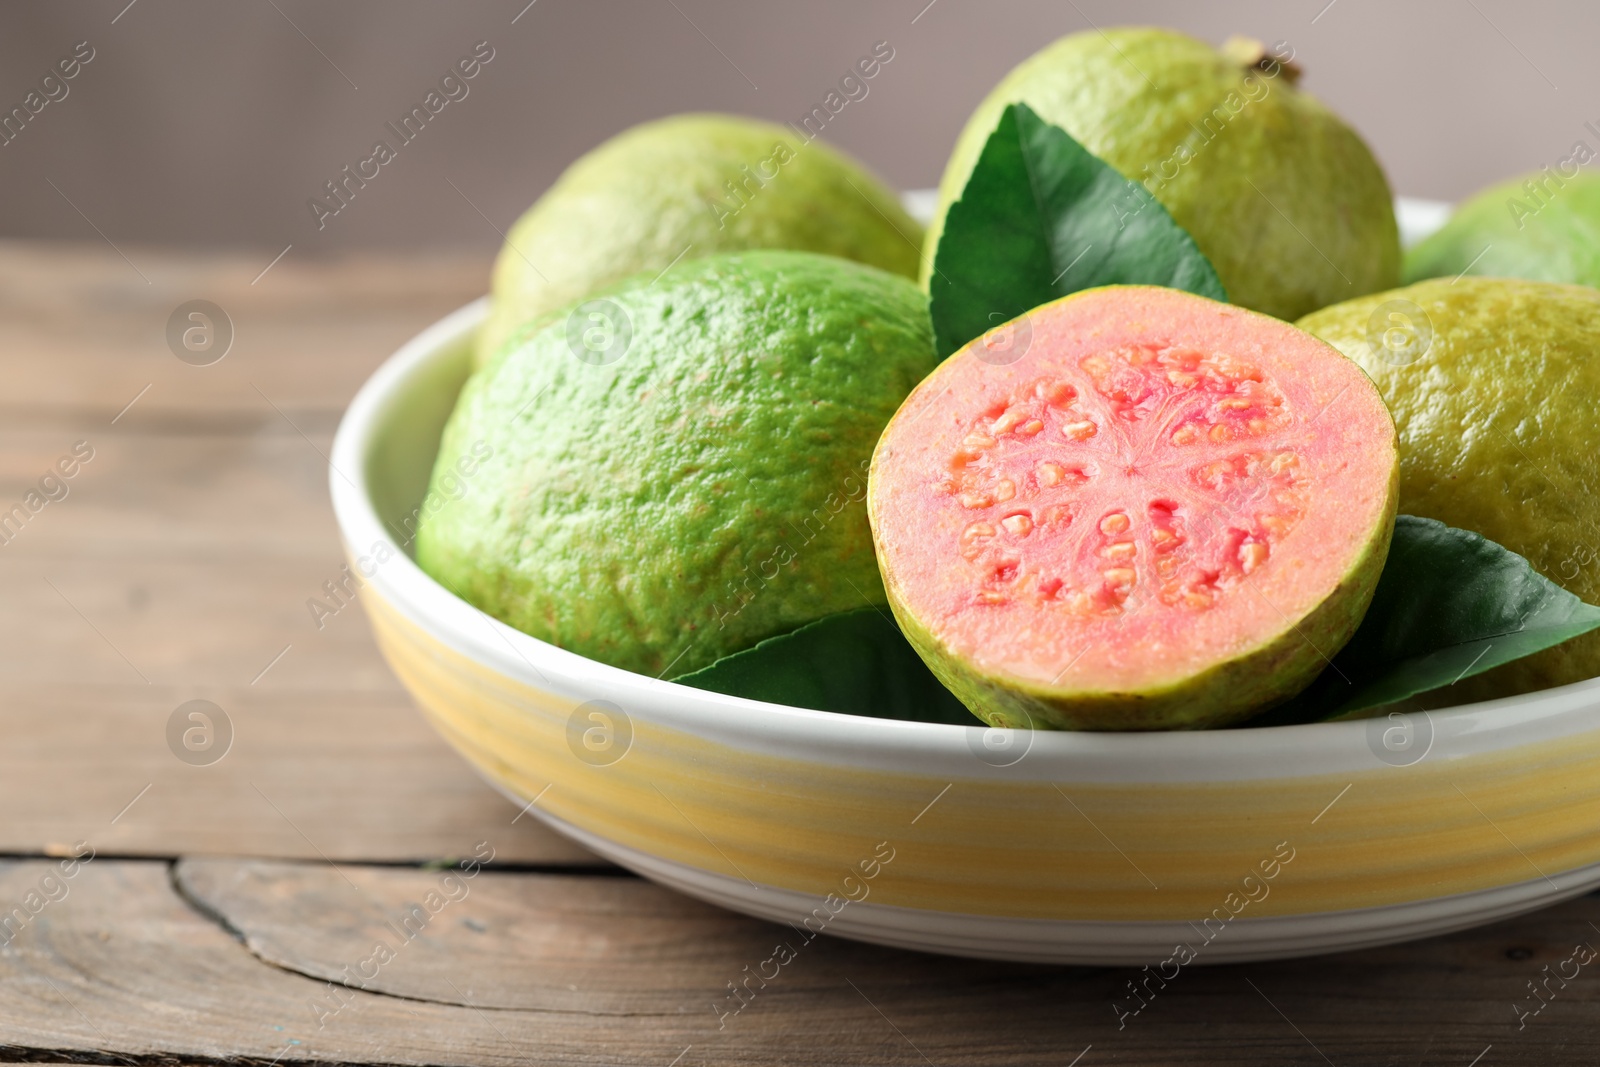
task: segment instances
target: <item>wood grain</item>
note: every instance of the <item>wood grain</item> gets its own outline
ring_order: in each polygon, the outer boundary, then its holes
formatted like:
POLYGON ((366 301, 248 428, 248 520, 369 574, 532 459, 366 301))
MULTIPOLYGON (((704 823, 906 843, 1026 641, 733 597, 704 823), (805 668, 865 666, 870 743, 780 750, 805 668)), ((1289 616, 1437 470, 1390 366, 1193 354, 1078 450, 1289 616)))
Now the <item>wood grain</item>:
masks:
POLYGON ((1504 924, 1417 944, 1285 963, 1184 970, 1119 1027, 1136 971, 1029 967, 940 958, 821 938, 717 910, 622 874, 540 827, 481 782, 424 722, 378 656, 358 606, 316 626, 304 604, 343 562, 326 492, 326 454, 340 411, 368 373, 406 337, 483 290, 487 258, 429 253, 326 260, 248 255, 129 250, 143 276, 105 246, 0 244, 0 512, 10 507, 79 439, 92 443, 95 458, 0 553, 0 852, 36 857, 87 840, 99 856, 62 881, 56 860, 0 859, 0 1061, 155 1064, 711 1064, 1144 1065, 1411 1064, 1423 1067, 1588 1064, 1600 1059, 1600 985, 1588 968, 1565 985, 1548 977, 1581 941, 1600 944, 1600 901, 1590 897, 1504 924), (235 348, 216 366, 190 367, 168 352, 162 331, 173 307, 197 296, 222 304, 236 325, 235 348), (166 720, 181 701, 214 700, 234 725, 234 746, 212 766, 188 766, 167 747, 166 720), (472 878, 414 864, 488 849, 495 861, 472 878), (1517 1012, 1536 1008, 1530 981, 1552 1000, 1519 1029, 1517 1012), (780 944, 794 956, 762 982, 780 944), (373 969, 379 941, 393 957, 373 969))
POLYGON ((252 284, 277 249, 248 254, 124 248, 142 275, 104 245, 2 241, 0 245, 0 361, 8 388, 0 408, 75 414, 86 427, 105 424, 147 384, 152 389, 118 424, 144 425, 181 415, 218 418, 241 415, 253 420, 275 413, 262 394, 290 413, 315 410, 335 416, 378 363, 422 327, 487 291, 490 256, 437 251, 309 258, 296 248, 252 284), (166 319, 179 304, 203 298, 222 306, 234 324, 235 341, 226 358, 208 367, 190 366, 174 357, 165 340, 166 319))
POLYGON ((306 605, 344 562, 327 492, 326 454, 340 411, 362 379, 407 336, 481 290, 485 263, 446 256, 395 256, 319 262, 287 258, 251 287, 265 261, 220 255, 140 254, 149 285, 108 249, 0 244, 0 458, 0 512, 19 502, 78 440, 94 449, 58 499, 46 505, 0 548, 0 737, 0 851, 28 854, 84 838, 111 853, 166 856, 212 853, 405 861, 465 854, 480 840, 494 840, 506 862, 594 865, 592 855, 545 830, 484 784, 425 724, 376 651, 359 607, 348 607, 318 627, 306 605), (190 367, 166 349, 164 323, 175 304, 198 295, 220 303, 236 321, 236 347, 212 367, 190 367), (198 768, 179 761, 167 747, 166 722, 178 704, 197 697, 218 703, 234 724, 234 745, 219 763, 198 768), (111 419, 147 383, 151 390, 115 422, 111 419))
MULTIPOLYGON (((386 924, 439 886, 442 872, 210 860, 182 865, 175 883, 164 863, 95 860, 0 955, 0 1057, 61 1058, 112 1048, 124 1056, 417 1064, 1069 1064, 1199 1064, 1467 1064, 1492 1044, 1483 1064, 1589 1063, 1600 1051, 1590 1019, 1600 1006, 1600 984, 1584 970, 1519 1032, 1513 1004, 1528 1003, 1526 986, 1595 934, 1600 902, 1588 897, 1524 919, 1422 943, 1292 962, 1183 970, 1120 1030, 1112 1006, 1138 972, 1123 969, 1047 968, 956 960, 874 948, 824 937, 804 945, 795 931, 708 908, 628 878, 480 872, 464 897, 439 909, 406 946, 386 924), (796 945, 795 957, 735 1015, 718 1018, 730 983, 761 964, 782 941, 796 945), (326 978, 372 954, 371 941, 386 938, 396 949, 369 990, 330 988, 326 978)), ((31 860, 0 866, 0 902, 21 900, 50 868, 31 860)))

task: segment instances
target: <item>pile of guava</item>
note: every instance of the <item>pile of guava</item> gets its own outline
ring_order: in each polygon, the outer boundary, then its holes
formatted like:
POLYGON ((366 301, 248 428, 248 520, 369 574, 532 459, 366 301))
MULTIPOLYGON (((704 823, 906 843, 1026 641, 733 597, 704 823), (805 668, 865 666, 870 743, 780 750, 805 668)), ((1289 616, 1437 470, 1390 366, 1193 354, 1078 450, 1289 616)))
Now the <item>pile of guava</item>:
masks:
POLYGON ((883 182, 808 130, 713 113, 676 116, 626 130, 577 160, 508 232, 469 377, 443 433, 413 553, 426 573, 474 606, 542 641, 623 670, 757 700, 850 714, 999 727, 1127 731, 1300 723, 1519 695, 1600 675, 1600 434, 1590 413, 1600 388, 1600 182, 1561 168, 1487 192, 1403 258, 1389 185, 1370 149, 1346 123, 1307 93, 1291 48, 1232 37, 1217 48, 1171 30, 1127 27, 1065 36, 1017 66, 977 106, 952 151, 926 233, 883 182))

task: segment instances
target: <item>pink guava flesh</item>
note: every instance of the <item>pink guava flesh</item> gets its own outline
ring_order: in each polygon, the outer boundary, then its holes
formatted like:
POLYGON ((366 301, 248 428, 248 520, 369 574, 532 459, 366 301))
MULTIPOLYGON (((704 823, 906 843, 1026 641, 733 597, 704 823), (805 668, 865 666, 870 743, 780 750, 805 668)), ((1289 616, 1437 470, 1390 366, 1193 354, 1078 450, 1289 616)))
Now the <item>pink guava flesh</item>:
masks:
POLYGON ((1376 389, 1358 366, 1324 343, 1279 320, 1171 289, 1110 286, 1066 296, 976 340, 944 363, 911 394, 880 439, 873 463, 869 509, 879 560, 893 608, 908 636, 939 677, 980 716, 999 725, 1108 729, 1200 727, 1238 720, 1299 690, 1323 668, 1361 622, 1383 564, 1393 526, 1398 466, 1394 425, 1376 389))

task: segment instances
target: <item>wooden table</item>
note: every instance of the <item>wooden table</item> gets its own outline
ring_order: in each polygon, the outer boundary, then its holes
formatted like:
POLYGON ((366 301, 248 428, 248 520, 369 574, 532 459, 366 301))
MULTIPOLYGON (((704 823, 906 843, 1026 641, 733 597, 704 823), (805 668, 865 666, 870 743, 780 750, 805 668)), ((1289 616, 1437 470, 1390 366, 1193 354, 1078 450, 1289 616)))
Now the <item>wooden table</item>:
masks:
POLYGON ((694 902, 619 871, 545 830, 487 787, 431 732, 382 662, 355 607, 317 625, 306 603, 342 564, 327 495, 325 455, 340 412, 364 377, 405 338, 486 287, 487 259, 446 253, 308 261, 291 254, 258 278, 268 257, 13 243, 0 246, 0 513, 17 503, 81 440, 94 454, 0 549, 0 910, 0 1061, 121 1063, 602 1064, 1337 1064, 1594 1064, 1600 1053, 1600 976, 1548 980, 1538 1016, 1530 992, 1586 941, 1600 946, 1600 902, 1586 897, 1533 916, 1422 943, 1306 960, 1188 970, 1120 1028, 1112 1002, 1125 999, 1132 970, 1034 967, 945 959, 821 938, 739 1014, 720 1021, 714 1005, 790 931, 694 902), (231 351, 210 367, 180 362, 164 339, 170 312, 195 297, 223 306, 235 327, 231 351), (233 725, 231 749, 206 766, 180 761, 167 739, 173 710, 192 698, 213 701, 233 725), (453 896, 403 941, 394 926, 433 890, 453 896), (494 857, 471 882, 449 878, 452 861, 491 850, 494 857), (372 964, 377 941, 400 947, 372 964), (93 859, 60 866, 75 847, 93 859))

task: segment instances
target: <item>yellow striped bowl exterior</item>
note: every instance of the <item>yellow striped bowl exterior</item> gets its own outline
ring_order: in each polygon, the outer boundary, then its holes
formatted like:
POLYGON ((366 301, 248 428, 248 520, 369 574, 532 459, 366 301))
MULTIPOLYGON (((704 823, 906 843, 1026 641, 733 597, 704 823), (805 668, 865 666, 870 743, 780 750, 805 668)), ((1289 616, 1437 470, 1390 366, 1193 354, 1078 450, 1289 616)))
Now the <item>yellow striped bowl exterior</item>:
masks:
POLYGON ((368 577, 362 598, 386 658, 435 726, 486 778, 553 826, 641 873, 734 908, 856 938, 964 954, 1069 962, 1154 962, 1185 938, 1201 960, 1267 958, 1391 941, 1480 922, 1582 893, 1600 883, 1600 682, 1407 719, 1181 734, 1016 734, 965 727, 857 718, 756 703, 636 676, 560 651, 489 619, 432 582, 396 546, 391 533, 420 498, 440 426, 466 371, 467 339, 483 311, 478 303, 441 322, 391 358, 351 405, 335 445, 331 485, 348 552, 368 577), (378 544, 394 549, 393 558, 373 567, 378 544))

